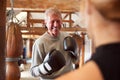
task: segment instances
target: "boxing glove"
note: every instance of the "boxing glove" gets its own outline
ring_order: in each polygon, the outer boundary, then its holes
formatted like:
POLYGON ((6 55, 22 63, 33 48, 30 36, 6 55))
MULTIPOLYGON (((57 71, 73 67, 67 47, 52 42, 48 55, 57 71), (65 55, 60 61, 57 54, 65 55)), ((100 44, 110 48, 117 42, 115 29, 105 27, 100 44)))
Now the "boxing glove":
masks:
POLYGON ((42 75, 49 75, 59 70, 64 66, 66 62, 64 57, 61 52, 55 49, 54 49, 50 51, 45 58, 43 62, 39 67, 39 73, 42 75))
POLYGON ((77 44, 75 40, 75 39, 70 36, 68 36, 64 38, 63 45, 64 50, 68 52, 74 62, 75 61, 78 59, 77 47, 77 44))

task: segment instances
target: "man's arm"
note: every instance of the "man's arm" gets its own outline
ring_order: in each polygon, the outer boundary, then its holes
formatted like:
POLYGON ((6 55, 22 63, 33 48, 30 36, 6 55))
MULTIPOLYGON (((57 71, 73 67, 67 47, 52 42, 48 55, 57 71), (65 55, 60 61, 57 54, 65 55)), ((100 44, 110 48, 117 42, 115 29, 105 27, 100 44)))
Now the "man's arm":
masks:
POLYGON ((39 65, 42 64, 42 60, 43 62, 42 58, 42 54, 41 54, 39 46, 36 44, 36 41, 33 45, 32 50, 32 55, 31 66, 30 71, 32 76, 36 77, 40 76, 38 69, 39 65))

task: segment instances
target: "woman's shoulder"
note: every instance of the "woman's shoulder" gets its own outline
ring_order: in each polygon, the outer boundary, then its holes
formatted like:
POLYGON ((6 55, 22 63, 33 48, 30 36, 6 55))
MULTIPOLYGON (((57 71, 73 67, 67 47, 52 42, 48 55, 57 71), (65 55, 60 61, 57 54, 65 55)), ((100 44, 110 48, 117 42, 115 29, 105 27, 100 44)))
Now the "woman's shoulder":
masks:
POLYGON ((83 67, 81 67, 79 75, 80 74, 82 78, 82 75, 85 79, 85 75, 90 77, 87 78, 91 80, 103 80, 103 77, 98 65, 93 61, 91 60, 92 61, 88 61, 85 65, 84 63, 83 67), (96 77, 95 78, 95 76, 96 76, 96 77), (98 79, 98 78, 99 78, 100 79, 98 79))
POLYGON ((80 68, 76 70, 72 71, 69 73, 65 75, 64 75, 61 77, 55 80, 65 80, 63 79, 74 80, 72 79, 77 80, 104 80, 102 75, 100 71, 98 66, 97 65, 94 61, 89 61, 89 62, 85 64, 80 68), (73 76, 73 74, 74 74, 74 75, 73 76))

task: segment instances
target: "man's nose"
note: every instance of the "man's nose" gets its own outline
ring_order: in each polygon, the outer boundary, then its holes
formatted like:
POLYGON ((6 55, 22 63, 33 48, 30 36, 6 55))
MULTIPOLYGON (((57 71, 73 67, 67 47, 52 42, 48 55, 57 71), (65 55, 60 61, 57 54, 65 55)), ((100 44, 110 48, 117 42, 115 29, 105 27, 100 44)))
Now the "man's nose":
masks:
POLYGON ((57 21, 54 21, 54 26, 58 26, 59 25, 57 21))

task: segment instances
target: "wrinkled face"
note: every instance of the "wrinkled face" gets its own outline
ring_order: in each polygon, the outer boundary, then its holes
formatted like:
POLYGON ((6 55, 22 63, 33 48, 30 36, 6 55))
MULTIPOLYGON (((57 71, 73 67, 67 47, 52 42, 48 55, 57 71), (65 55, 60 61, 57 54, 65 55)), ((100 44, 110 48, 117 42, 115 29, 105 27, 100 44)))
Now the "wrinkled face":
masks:
POLYGON ((47 27, 48 31, 49 34, 55 37, 60 34, 59 33, 59 32, 61 28, 62 22, 62 20, 58 15, 54 14, 49 14, 47 20, 45 20, 45 23, 47 27))

